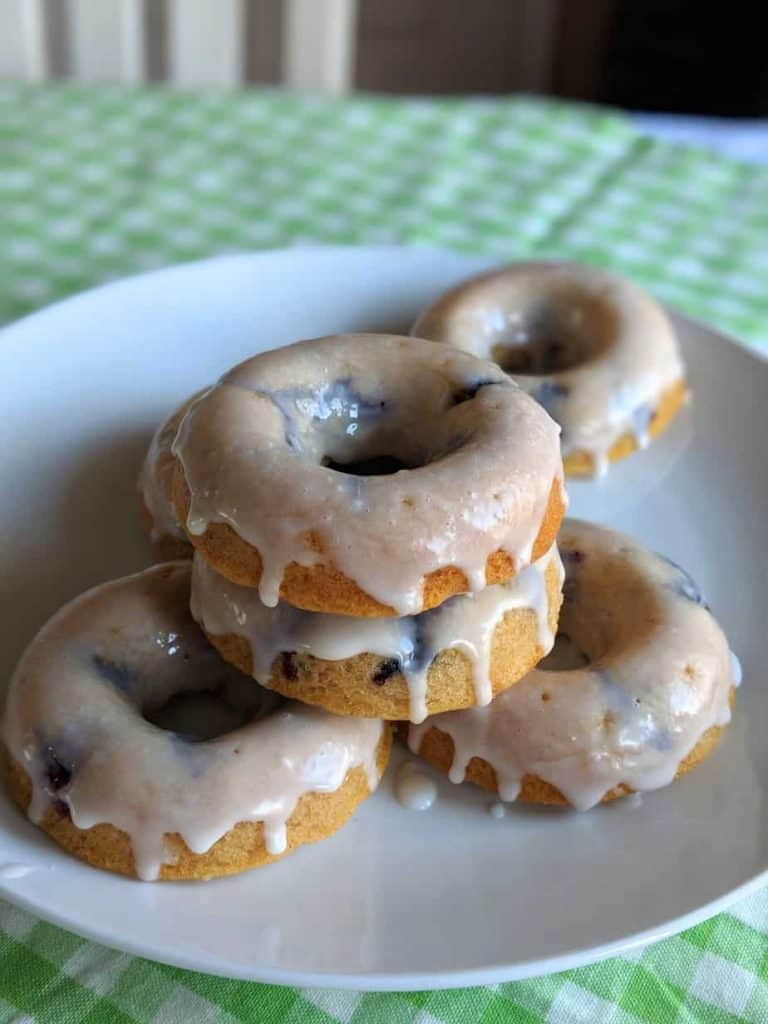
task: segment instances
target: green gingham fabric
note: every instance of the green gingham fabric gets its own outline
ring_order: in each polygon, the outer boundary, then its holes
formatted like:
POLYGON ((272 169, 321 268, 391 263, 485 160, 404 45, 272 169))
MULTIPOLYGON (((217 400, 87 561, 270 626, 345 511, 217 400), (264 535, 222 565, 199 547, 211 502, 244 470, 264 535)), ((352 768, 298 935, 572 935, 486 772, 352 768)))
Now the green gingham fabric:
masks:
MULTIPOLYGON (((0 320, 9 320, 71 292, 148 268, 223 252, 318 242, 431 244, 511 257, 557 255, 613 266, 643 283, 668 303, 722 327, 755 347, 768 348, 768 170, 640 136, 625 119, 611 113, 529 99, 469 100, 309 99, 274 92, 197 94, 115 88, 32 87, 0 83, 0 320)), ((620 958, 547 978, 453 992, 374 994, 284 988, 220 979, 159 965, 97 946, 0 902, 0 1021, 93 1024, 100 1022, 265 1022, 269 1024, 539 1024, 667 1024, 768 1022, 768 891, 763 891, 696 928, 620 958)))

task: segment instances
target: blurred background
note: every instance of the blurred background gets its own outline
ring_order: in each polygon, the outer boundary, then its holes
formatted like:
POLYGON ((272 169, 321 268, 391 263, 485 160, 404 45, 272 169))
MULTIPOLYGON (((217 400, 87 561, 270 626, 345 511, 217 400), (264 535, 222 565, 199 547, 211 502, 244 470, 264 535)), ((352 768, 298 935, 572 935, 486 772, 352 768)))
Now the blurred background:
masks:
POLYGON ((183 85, 279 84, 331 92, 362 90, 401 94, 498 93, 530 92, 639 110, 754 118, 768 114, 768 61, 764 55, 768 26, 768 5, 741 0, 709 5, 697 0, 325 0, 0 0, 0 76, 37 80, 73 77, 84 81, 170 80, 183 85))
POLYGON ((677 306, 764 345, 768 320, 768 5, 742 0, 707 5, 698 0, 0 0, 0 322, 100 281, 217 253, 302 244, 425 244, 499 254, 500 258, 556 254, 622 270, 677 306))

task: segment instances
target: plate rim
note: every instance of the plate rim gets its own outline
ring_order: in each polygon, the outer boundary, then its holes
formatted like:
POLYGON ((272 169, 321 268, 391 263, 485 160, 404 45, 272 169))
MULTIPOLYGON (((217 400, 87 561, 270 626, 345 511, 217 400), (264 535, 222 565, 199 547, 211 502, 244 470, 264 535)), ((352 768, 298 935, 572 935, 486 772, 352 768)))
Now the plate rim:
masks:
POLYGON ((554 956, 519 961, 513 965, 497 965, 450 970, 348 973, 295 971, 277 968, 249 970, 244 968, 228 969, 216 960, 216 966, 201 967, 193 956, 157 954, 152 946, 106 938, 91 926, 73 928, 61 914, 42 912, 21 894, 8 892, 3 883, 0 893, 2 899, 49 923, 118 952, 198 973, 236 980, 300 988, 318 988, 368 992, 405 992, 480 987, 543 977, 602 962, 637 948, 678 934, 706 920, 765 885, 768 880, 768 866, 764 871, 710 902, 658 927, 653 927, 607 943, 554 956))

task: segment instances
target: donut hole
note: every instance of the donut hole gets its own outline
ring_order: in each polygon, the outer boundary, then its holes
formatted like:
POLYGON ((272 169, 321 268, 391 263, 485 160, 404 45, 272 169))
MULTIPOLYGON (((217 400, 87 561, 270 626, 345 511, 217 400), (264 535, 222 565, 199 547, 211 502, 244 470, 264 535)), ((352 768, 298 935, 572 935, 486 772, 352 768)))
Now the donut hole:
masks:
MULTIPOLYGON (((586 667, 590 661, 589 656, 579 648, 570 635, 560 630, 555 639, 555 643, 549 654, 539 663, 538 668, 550 672, 569 671, 586 667)), ((550 693, 544 692, 541 696, 542 702, 548 702, 551 698, 550 693)))
POLYGON ((227 734, 264 716, 277 705, 277 697, 245 677, 238 681, 234 676, 230 679, 209 688, 180 691, 174 694, 162 704, 142 708, 142 717, 151 724, 193 742, 207 741, 227 734))
POLYGON ((342 474, 357 477, 369 477, 393 475, 404 470, 415 470, 432 464, 448 456, 462 447, 467 438, 464 432, 455 432, 448 434, 443 425, 434 425, 425 420, 423 428, 423 435, 420 439, 412 432, 402 440, 403 451, 399 454, 362 454, 360 458, 339 458, 332 454, 323 455, 321 465, 326 468, 342 474))
POLYGON ((329 432, 325 439, 326 447, 318 462, 325 468, 345 475, 357 477, 372 477, 392 475, 402 471, 416 470, 445 458, 464 444, 470 431, 449 417, 444 403, 438 406, 430 400, 424 402, 420 413, 412 407, 392 412, 391 416, 379 424, 352 436, 335 436, 329 432))
POLYGON ((513 375, 548 375, 560 373, 588 363, 597 358, 609 348, 618 331, 618 318, 614 309, 601 297, 572 288, 561 287, 548 297, 540 299, 530 306, 512 309, 494 333, 489 349, 490 357, 506 372, 513 375))
POLYGON ((437 390, 435 380, 424 386, 422 400, 405 388, 398 400, 387 407, 387 412, 350 433, 341 430, 338 424, 322 424, 318 429, 317 445, 323 445, 318 460, 324 468, 349 476, 371 477, 392 475, 402 471, 416 470, 442 459, 462 446, 471 431, 458 409, 453 417, 450 410, 467 400, 453 401, 454 390, 448 391, 443 381, 441 390, 437 390))
MULTIPOLYGON (((229 733, 272 712, 283 701, 279 696, 265 689, 219 657, 189 613, 185 611, 165 623, 167 627, 131 640, 119 630, 109 637, 101 649, 89 655, 89 666, 101 685, 110 688, 116 696, 149 724, 191 742, 206 741, 229 733)), ((183 594, 188 602, 188 590, 183 594)))
POLYGON ((384 350, 381 367, 369 380, 363 373, 360 380, 349 378, 335 379, 316 388, 300 386, 256 393, 239 389, 233 402, 258 402, 258 410, 248 410, 246 414, 259 416, 266 436, 277 446, 285 446, 301 460, 345 476, 362 478, 392 475, 405 470, 415 470, 445 458, 461 448, 476 428, 476 417, 465 409, 482 389, 490 385, 510 386, 507 378, 496 370, 478 378, 475 367, 468 371, 462 366, 437 369, 424 359, 410 366, 407 352, 384 350))
POLYGON ((337 472, 357 476, 381 476, 393 474, 405 469, 413 468, 396 456, 390 455, 381 455, 347 462, 340 462, 328 456, 323 458, 322 465, 337 472))
POLYGON ((551 672, 565 672, 588 668, 598 668, 602 661, 623 656, 646 644, 660 617, 657 598, 650 582, 623 555, 570 549, 564 543, 561 552, 565 573, 563 599, 558 632, 553 649, 539 664, 540 669, 551 672))

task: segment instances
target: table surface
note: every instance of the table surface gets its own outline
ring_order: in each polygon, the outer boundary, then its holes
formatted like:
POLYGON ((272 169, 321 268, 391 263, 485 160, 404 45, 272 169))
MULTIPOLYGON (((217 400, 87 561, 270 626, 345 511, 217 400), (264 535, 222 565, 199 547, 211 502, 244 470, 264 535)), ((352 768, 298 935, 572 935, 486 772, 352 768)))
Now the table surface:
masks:
MULTIPOLYGON (((768 346, 768 127, 635 114, 633 121, 610 111, 525 98, 474 100, 311 99, 275 92, 191 93, 112 87, 32 87, 3 82, 0 86, 0 320, 8 320, 94 283, 157 266, 227 251, 318 242, 430 244, 496 254, 500 261, 523 256, 564 256, 613 267, 635 278, 673 306, 711 322, 759 350, 768 346)), ((548 978, 452 992, 381 994, 297 990, 212 978, 141 960, 96 946, 0 901, 0 1021, 121 1021, 420 1022, 614 1022, 767 1021, 768 1017, 768 891, 763 891, 692 930, 620 958, 548 978)))

